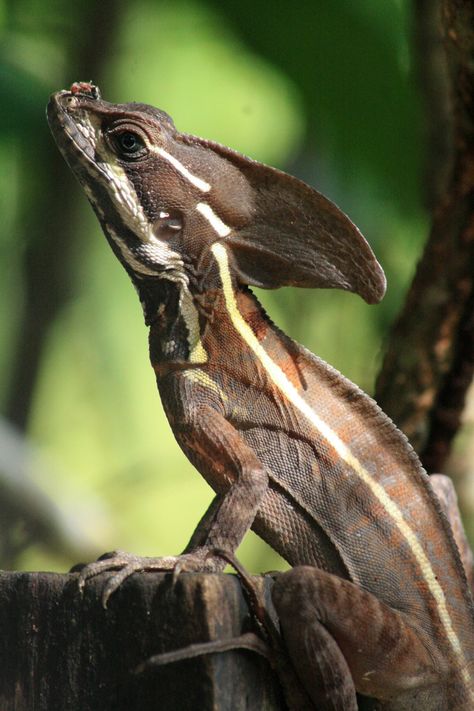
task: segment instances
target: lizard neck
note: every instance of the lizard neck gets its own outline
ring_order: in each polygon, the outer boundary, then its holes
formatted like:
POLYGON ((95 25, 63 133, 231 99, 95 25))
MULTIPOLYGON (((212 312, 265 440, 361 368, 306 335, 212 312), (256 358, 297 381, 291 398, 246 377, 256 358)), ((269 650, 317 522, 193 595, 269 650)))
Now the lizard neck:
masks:
POLYGON ((257 299, 248 287, 234 285, 233 293, 236 311, 232 314, 222 289, 216 289, 193 296, 182 289, 182 285, 169 281, 162 280, 147 283, 143 280, 138 289, 145 313, 145 319, 150 328, 150 356, 153 367, 159 376, 172 370, 206 366, 218 372, 223 372, 244 383, 258 383, 260 388, 268 387, 268 378, 254 352, 236 330, 235 323, 236 317, 250 329, 261 346, 280 366, 296 387, 301 387, 301 377, 297 362, 298 356, 297 345, 274 325, 257 299))
POLYGON ((208 365, 218 371, 227 373, 243 383, 258 385, 259 389, 273 389, 273 385, 255 347, 251 347, 236 324, 237 320, 245 328, 254 335, 253 339, 272 361, 278 364, 295 387, 300 388, 302 384, 302 377, 298 363, 299 357, 298 345, 275 326, 256 297, 248 287, 237 286, 233 290, 233 303, 231 308, 223 291, 219 289, 214 302, 212 322, 204 332, 202 343, 208 355, 208 365))

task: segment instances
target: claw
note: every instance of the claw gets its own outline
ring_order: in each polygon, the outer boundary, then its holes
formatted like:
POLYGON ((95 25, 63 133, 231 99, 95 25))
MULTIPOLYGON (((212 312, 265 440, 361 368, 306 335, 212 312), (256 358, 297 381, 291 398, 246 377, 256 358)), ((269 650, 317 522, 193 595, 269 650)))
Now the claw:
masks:
POLYGON ((176 584, 179 577, 182 572, 214 572, 220 568, 216 568, 214 558, 214 562, 210 562, 212 555, 207 548, 200 548, 188 553, 182 554, 175 559, 175 563, 173 567, 173 585, 176 584))
POLYGON ((79 574, 78 583, 79 590, 82 592, 87 581, 93 577, 105 572, 117 571, 109 576, 105 585, 102 596, 102 604, 105 609, 110 598, 128 577, 137 572, 142 572, 148 570, 159 570, 164 571, 174 569, 178 557, 172 556, 157 558, 151 558, 141 557, 121 551, 103 554, 98 560, 83 567, 79 574))
POLYGON ((127 554, 121 551, 114 551, 102 555, 98 560, 86 565, 80 570, 78 578, 78 586, 80 591, 82 592, 87 581, 101 573, 119 568, 124 564, 123 561, 127 554))
POLYGON ((104 609, 106 609, 110 598, 112 595, 129 576, 136 572, 134 569, 129 566, 126 566, 113 575, 109 577, 105 585, 104 589, 102 593, 102 604, 104 609))
POLYGON ((172 574, 172 583, 173 587, 175 586, 181 573, 186 570, 186 561, 181 558, 182 559, 178 559, 173 569, 172 574))

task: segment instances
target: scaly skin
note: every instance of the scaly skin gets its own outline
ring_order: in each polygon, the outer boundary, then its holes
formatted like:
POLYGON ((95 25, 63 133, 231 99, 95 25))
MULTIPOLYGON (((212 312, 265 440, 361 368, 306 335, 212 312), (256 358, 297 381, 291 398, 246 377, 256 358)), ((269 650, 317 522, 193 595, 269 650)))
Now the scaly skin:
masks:
POLYGON ((58 146, 83 186, 116 255, 129 274, 139 294, 150 331, 150 355, 164 407, 179 445, 217 493, 183 555, 144 559, 120 552, 85 568, 81 581, 104 570, 118 570, 106 587, 105 600, 131 572, 150 569, 221 570, 226 562, 211 553, 218 547, 232 555, 250 526, 296 568, 278 579, 274 595, 286 642, 308 692, 319 709, 356 709, 356 692, 378 698, 377 708, 465 711, 474 709, 474 619, 472 601, 452 530, 428 479, 406 439, 368 396, 322 361, 283 334, 270 321, 247 287, 253 285, 274 288, 285 285, 342 288, 358 293, 369 302, 379 301, 386 287, 383 272, 360 232, 332 203, 300 181, 211 142, 179 133, 165 113, 142 104, 112 104, 102 101, 95 86, 78 84, 51 97, 47 115, 58 146))

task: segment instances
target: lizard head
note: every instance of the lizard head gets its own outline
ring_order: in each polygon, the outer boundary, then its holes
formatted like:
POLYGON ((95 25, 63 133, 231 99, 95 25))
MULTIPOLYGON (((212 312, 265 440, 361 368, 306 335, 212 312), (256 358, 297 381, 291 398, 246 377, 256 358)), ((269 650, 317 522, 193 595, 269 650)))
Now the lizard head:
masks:
POLYGON ((252 160, 221 145, 177 131, 171 118, 163 111, 140 103, 114 104, 102 100, 97 87, 88 83, 75 83, 70 90, 53 93, 48 104, 48 120, 58 146, 82 185, 116 254, 136 283, 144 279, 166 279, 179 284, 189 284, 190 274, 199 275, 200 288, 218 288, 218 274, 212 250, 214 244, 220 241, 228 253, 232 279, 237 283, 272 288, 283 286, 341 288, 359 293, 367 302, 379 301, 385 291, 385 279, 381 268, 361 233, 333 203, 304 183, 282 172, 252 160))

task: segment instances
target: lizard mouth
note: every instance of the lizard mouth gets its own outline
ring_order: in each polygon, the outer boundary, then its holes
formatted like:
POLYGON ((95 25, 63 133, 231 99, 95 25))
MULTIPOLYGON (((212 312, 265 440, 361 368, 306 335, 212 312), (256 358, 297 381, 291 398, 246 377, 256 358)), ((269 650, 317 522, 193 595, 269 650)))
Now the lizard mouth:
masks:
POLYGON ((97 130, 91 119, 91 113, 86 110, 87 103, 97 100, 91 96, 83 95, 76 95, 69 91, 61 91, 51 95, 47 108, 47 119, 54 138, 61 152, 73 171, 80 174, 84 168, 84 163, 95 167, 100 173, 100 166, 96 150, 97 136, 97 130))

